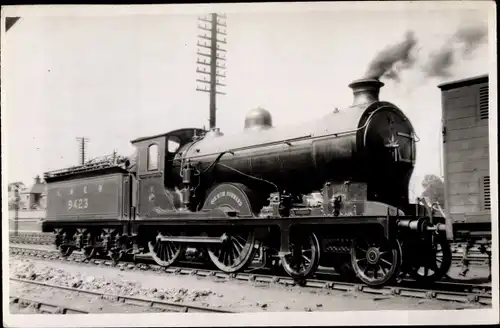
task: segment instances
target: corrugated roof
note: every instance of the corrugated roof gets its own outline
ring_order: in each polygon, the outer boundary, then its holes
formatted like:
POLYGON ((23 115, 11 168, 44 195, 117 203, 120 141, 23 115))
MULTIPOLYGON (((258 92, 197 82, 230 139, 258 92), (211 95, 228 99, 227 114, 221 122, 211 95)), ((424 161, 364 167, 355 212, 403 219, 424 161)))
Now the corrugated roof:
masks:
POLYGON ((488 74, 484 74, 484 75, 477 76, 464 79, 457 80, 444 83, 438 85, 438 89, 439 88, 444 91, 472 85, 481 83, 485 83, 488 82, 489 78, 488 74))
POLYGON ((44 193, 46 186, 47 185, 43 184, 39 183, 41 184, 34 184, 31 188, 29 193, 40 194, 44 193))

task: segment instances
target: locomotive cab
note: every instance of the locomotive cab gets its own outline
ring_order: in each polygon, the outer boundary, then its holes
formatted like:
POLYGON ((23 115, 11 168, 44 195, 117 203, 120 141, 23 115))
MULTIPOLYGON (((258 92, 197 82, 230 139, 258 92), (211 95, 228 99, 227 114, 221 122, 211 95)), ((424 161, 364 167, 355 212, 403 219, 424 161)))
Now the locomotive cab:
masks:
POLYGON ((140 216, 150 216, 154 213, 161 213, 165 211, 172 211, 181 207, 182 203, 182 197, 177 187, 181 182, 181 177, 175 173, 174 166, 174 158, 182 147, 191 142, 198 137, 203 135, 205 131, 201 129, 192 128, 175 130, 168 133, 136 139, 130 142, 136 147, 137 151, 136 166, 137 164, 136 174, 138 186, 138 205, 137 214, 140 216))

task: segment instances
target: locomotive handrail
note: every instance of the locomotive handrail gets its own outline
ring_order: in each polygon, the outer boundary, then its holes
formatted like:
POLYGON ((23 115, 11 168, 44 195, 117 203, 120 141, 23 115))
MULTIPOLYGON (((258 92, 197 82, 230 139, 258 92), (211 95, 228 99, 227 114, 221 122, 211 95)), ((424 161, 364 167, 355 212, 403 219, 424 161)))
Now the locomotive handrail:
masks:
POLYGON ((433 208, 435 207, 441 214, 443 217, 445 221, 445 229, 446 235, 448 240, 453 240, 453 232, 452 223, 450 218, 443 210, 440 204, 437 201, 432 204, 433 208))
POLYGON ((257 148, 282 144, 287 144, 292 147, 291 142, 301 141, 309 138, 312 139, 317 139, 324 138, 332 136, 348 135, 357 132, 361 127, 357 129, 344 132, 340 132, 325 134, 314 136, 311 134, 299 137, 281 140, 272 142, 264 143, 242 147, 206 154, 202 154, 188 157, 181 159, 182 158, 174 159, 174 161, 180 161, 184 159, 195 159, 201 157, 210 156, 219 154, 224 153, 230 153, 234 155, 234 152, 252 149, 257 148))
MULTIPOLYGON (((319 135, 315 135, 309 134, 304 136, 286 139, 265 143, 261 143, 254 145, 230 149, 208 154, 202 154, 188 157, 189 159, 193 159, 201 157, 217 155, 223 153, 222 156, 226 153, 230 153, 234 155, 234 152, 239 151, 246 150, 263 147, 276 145, 283 144, 287 144, 292 147, 291 142, 304 140, 309 138, 312 139, 316 139, 325 138, 333 136, 336 137, 355 133, 364 128, 368 125, 369 119, 362 126, 355 129, 341 132, 328 133, 319 135)), ((369 118, 371 117, 385 106, 383 106, 376 109, 370 114, 369 118)), ((188 158, 182 158, 180 159, 175 159, 173 160, 181 161, 188 158)))
POLYGON ((415 142, 419 142, 420 140, 420 139, 416 133, 414 132, 413 131, 411 135, 401 132, 400 132, 395 133, 399 136, 403 136, 414 140, 415 142))
POLYGON ((443 210, 439 203, 440 202, 431 202, 429 197, 417 197, 417 202, 423 204, 424 206, 429 212, 428 214, 432 225, 439 230, 444 231, 448 240, 453 240, 453 233, 452 224, 449 217, 443 210), (441 223, 435 223, 433 219, 434 215, 434 210, 438 210, 443 217, 445 221, 444 227, 441 223))
POLYGON ((433 203, 432 206, 434 208, 440 212, 443 217, 447 216, 446 215, 442 209, 442 208, 439 203, 439 201, 438 203, 437 201, 433 203))

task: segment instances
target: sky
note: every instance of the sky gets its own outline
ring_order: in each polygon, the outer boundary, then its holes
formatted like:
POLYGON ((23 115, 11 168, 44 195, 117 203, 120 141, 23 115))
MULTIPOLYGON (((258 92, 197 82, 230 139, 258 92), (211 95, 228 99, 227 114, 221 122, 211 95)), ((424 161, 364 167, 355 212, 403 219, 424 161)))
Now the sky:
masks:
MULTIPOLYGON (((134 152, 129 140, 185 127, 208 127, 208 93, 196 92, 197 16, 193 14, 175 14, 139 15, 99 16, 25 16, 2 36, 2 121, 8 181, 21 181, 30 184, 36 174, 78 164, 78 145, 75 138, 84 136, 90 139, 88 151, 91 158, 112 153, 113 149, 126 156, 134 152)), ((447 10, 423 11, 415 7, 404 12, 380 11, 355 11, 270 12, 266 13, 231 12, 227 14, 227 62, 225 95, 218 98, 217 125, 225 135, 242 131, 245 114, 254 107, 262 106, 272 113, 274 126, 286 126, 321 117, 337 107, 341 110, 352 103, 352 92, 347 86, 352 80, 362 77, 374 56, 386 46, 401 41, 408 30, 413 31, 418 39, 417 51, 424 58, 440 47, 463 24, 487 24, 488 16, 485 10, 447 10)), ((488 44, 483 44, 466 58, 457 61, 446 78, 426 77, 419 66, 403 71, 399 81, 381 79, 385 84, 380 93, 380 99, 395 103, 410 119, 420 140, 417 146, 417 161, 409 192, 418 194, 422 191, 421 182, 425 174, 441 174, 441 95, 437 85, 444 82, 489 73, 488 44)))

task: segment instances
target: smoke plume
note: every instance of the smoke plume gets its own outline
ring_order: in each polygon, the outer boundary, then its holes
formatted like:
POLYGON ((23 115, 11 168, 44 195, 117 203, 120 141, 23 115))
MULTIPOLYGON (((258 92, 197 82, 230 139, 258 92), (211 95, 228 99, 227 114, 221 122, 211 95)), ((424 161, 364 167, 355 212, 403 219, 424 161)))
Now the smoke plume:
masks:
POLYGON ((465 26, 467 27, 462 27, 442 45, 440 49, 430 54, 429 59, 423 66, 424 74, 428 77, 447 77, 451 76, 451 70, 457 61, 471 55, 476 49, 487 41, 487 31, 485 27, 481 26, 465 26))
POLYGON ((462 47, 462 52, 464 55, 472 53, 481 45, 487 41, 487 31, 486 27, 482 26, 471 26, 469 27, 462 28, 457 31, 453 37, 457 43, 461 43, 462 47))
POLYGON ((366 78, 372 78, 379 79, 382 77, 399 81, 399 75, 404 70, 412 68, 416 60, 412 51, 418 43, 413 31, 407 32, 403 41, 397 44, 391 45, 379 52, 371 62, 367 71, 364 76, 366 78))

